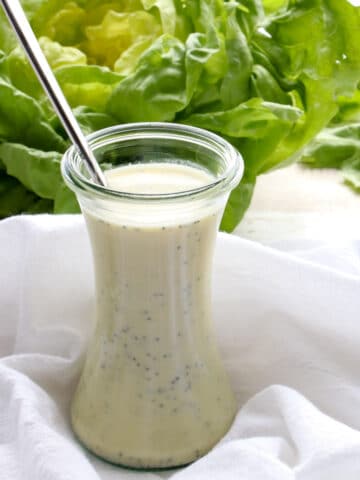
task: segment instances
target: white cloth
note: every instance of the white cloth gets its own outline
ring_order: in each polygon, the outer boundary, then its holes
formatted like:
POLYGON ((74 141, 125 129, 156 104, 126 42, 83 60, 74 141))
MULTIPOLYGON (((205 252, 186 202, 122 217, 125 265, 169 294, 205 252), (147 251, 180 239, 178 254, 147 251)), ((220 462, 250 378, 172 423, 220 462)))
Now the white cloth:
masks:
POLYGON ((359 480, 360 473, 360 239, 336 245, 305 242, 281 243, 272 248, 225 234, 219 235, 215 263, 214 294, 214 319, 222 353, 239 401, 239 413, 229 433, 208 455, 182 470, 145 473, 127 470, 103 462, 84 450, 73 437, 68 421, 69 403, 80 372, 87 338, 93 322, 93 286, 90 250, 83 222, 80 216, 37 216, 8 219, 0 222, 0 303, 1 307, 0 358, 0 480, 126 480, 170 478, 174 480, 327 480, 359 480))

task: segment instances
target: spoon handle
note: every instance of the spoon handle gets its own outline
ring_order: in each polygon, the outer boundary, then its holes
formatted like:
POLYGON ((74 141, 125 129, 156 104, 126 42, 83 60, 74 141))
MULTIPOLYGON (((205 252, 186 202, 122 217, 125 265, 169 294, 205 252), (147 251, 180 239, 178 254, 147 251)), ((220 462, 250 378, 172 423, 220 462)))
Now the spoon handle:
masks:
POLYGON ((68 135, 78 150, 83 159, 92 178, 96 182, 104 186, 106 185, 106 180, 102 171, 82 132, 62 91, 41 49, 33 31, 18 0, 0 0, 2 6, 16 34, 26 53, 37 76, 49 98, 63 125, 68 135))

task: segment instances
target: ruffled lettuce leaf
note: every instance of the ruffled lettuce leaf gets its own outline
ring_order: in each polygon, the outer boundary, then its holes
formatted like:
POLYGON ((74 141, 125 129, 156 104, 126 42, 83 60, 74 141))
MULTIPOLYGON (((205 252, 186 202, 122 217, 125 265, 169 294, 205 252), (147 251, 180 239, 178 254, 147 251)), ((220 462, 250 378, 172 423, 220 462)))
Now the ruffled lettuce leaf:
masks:
POLYGON ((53 205, 53 201, 40 198, 32 192, 28 190, 18 181, 13 177, 0 170, 0 218, 4 218, 8 216, 15 215, 22 213, 43 213, 52 211, 53 205))
POLYGON ((333 168, 341 170, 345 182, 357 191, 360 191, 360 121, 346 124, 333 126, 325 129, 307 146, 301 159, 302 163, 309 167, 316 168, 333 168))
POLYGON ((72 107, 85 106, 102 113, 104 110, 110 96, 115 87, 124 77, 104 67, 93 65, 84 66, 78 65, 68 65, 55 70, 55 74, 60 85, 69 102, 72 107))
POLYGON ((42 198, 50 199, 54 199, 57 190, 62 182, 60 167, 61 154, 57 152, 48 152, 24 146, 26 145, 5 142, 0 145, 0 158, 8 174, 20 181, 26 188, 42 198))
POLYGON ((61 152, 66 149, 66 143, 62 137, 58 135, 52 127, 47 121, 44 111, 36 100, 17 89, 7 81, 0 78, 0 139, 13 142, 18 142, 26 145, 30 147, 35 147, 46 151, 53 150, 61 152))
POLYGON ((134 73, 125 78, 115 89, 108 102, 107 111, 120 122, 157 121, 172 121, 176 112, 182 110, 187 104, 186 90, 186 75, 184 67, 185 55, 185 49, 183 43, 174 37, 167 35, 163 35, 143 54, 134 73))

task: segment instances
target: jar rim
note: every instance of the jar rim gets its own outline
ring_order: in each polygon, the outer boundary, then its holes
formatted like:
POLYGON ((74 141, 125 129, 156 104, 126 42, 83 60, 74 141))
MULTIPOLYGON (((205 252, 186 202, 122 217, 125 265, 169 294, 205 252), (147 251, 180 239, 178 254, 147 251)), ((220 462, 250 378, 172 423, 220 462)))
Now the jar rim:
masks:
POLYGON ((222 175, 205 185, 188 190, 166 193, 135 193, 116 190, 95 183, 81 172, 81 167, 84 162, 75 146, 71 146, 65 153, 61 162, 62 175, 68 187, 77 193, 116 200, 121 199, 143 201, 167 201, 192 198, 199 198, 212 193, 221 193, 232 190, 241 180, 244 169, 244 163, 241 154, 227 141, 221 137, 204 129, 187 125, 162 122, 144 122, 137 123, 120 124, 95 131, 86 137, 90 147, 96 152, 96 149, 107 144, 124 142, 133 139, 153 138, 158 141, 173 139, 182 140, 186 142, 204 146, 226 159, 226 168, 222 175), (108 141, 115 138, 114 142, 108 141))

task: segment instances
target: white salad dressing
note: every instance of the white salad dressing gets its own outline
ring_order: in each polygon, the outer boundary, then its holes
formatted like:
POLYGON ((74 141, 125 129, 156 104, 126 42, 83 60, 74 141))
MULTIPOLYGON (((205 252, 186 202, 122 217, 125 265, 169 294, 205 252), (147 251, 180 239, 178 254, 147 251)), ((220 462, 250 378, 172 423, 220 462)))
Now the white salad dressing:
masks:
MULTIPOLYGON (((233 419, 236 407, 234 397, 221 363, 213 336, 211 321, 211 273, 213 252, 218 224, 222 212, 219 206, 190 211, 178 221, 175 213, 170 219, 155 210, 147 211, 143 204, 131 208, 138 209, 137 215, 128 217, 120 210, 126 208, 126 202, 117 211, 90 212, 83 205, 83 210, 92 243, 97 286, 97 325, 88 353, 84 369, 72 406, 72 422, 76 434, 91 451, 112 462, 138 468, 160 468, 185 464, 194 460, 208 451, 227 431, 233 419)), ((156 163, 125 166, 106 172, 110 189, 143 194, 182 192, 207 185, 214 180, 208 173, 194 167, 170 163, 156 163)))

